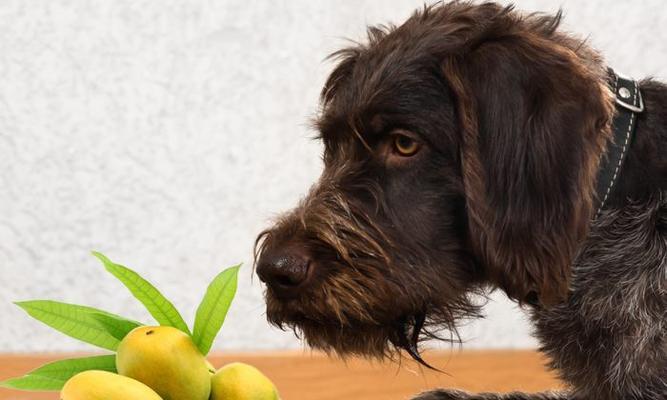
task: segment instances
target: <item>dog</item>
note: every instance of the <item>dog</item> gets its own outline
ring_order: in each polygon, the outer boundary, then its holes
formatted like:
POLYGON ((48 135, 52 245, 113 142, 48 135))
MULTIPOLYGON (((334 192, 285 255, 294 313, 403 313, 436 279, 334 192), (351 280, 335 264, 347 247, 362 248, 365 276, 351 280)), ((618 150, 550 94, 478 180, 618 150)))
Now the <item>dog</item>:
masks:
POLYGON ((667 86, 650 78, 637 82, 620 78, 587 43, 558 29, 561 15, 525 14, 497 3, 454 2, 423 7, 400 26, 369 27, 367 42, 334 53, 337 63, 321 91, 321 110, 313 123, 324 146, 322 175, 300 204, 259 235, 255 249, 255 271, 266 286, 267 320, 278 327, 293 329, 310 347, 337 354, 395 358, 402 350, 420 362, 419 343, 427 338, 458 342, 457 324, 481 315, 481 297, 498 288, 528 311, 544 354, 567 386, 566 391, 538 393, 477 394, 441 389, 417 395, 419 400, 470 399, 567 399, 596 400, 667 399, 667 86))

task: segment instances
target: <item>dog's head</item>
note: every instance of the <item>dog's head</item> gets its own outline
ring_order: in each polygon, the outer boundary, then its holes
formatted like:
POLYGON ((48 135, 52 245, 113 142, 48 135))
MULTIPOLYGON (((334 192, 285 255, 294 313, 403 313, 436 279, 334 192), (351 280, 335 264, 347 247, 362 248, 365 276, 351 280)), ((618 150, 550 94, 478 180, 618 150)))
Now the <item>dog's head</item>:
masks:
POLYGON ((594 175, 608 133, 612 106, 600 60, 587 46, 556 31, 560 16, 524 15, 492 3, 475 4, 457 2, 421 9, 399 27, 369 28, 369 42, 334 54, 340 61, 322 90, 322 111, 316 122, 324 147, 322 176, 302 202, 257 238, 257 273, 267 285, 267 317, 274 325, 293 327, 313 347, 340 352, 382 356, 402 347, 415 356, 418 339, 455 333, 457 320, 477 314, 478 308, 471 296, 489 286, 502 288, 516 301, 537 300, 547 305, 563 299, 567 295, 569 268, 591 218, 594 175))

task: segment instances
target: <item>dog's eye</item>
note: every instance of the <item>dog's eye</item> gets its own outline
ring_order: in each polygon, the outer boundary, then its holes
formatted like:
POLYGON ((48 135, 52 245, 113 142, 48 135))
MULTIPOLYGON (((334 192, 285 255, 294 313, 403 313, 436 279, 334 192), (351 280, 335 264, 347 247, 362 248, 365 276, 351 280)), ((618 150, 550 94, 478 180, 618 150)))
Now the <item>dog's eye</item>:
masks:
POLYGON ((420 145, 417 141, 406 135, 400 134, 396 134, 393 138, 393 145, 395 152, 402 156, 407 157, 412 156, 418 152, 420 148, 420 145))

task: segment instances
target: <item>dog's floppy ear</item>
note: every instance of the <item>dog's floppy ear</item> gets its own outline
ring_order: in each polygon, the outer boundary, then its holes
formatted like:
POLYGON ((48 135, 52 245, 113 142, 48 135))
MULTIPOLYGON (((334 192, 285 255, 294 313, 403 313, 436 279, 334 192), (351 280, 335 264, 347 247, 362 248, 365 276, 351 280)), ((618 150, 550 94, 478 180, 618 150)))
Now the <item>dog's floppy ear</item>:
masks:
POLYGON ((469 50, 448 56, 443 63, 444 75, 456 97, 458 118, 462 129, 461 160, 467 200, 470 240, 490 279, 516 300, 525 301, 535 294, 543 305, 552 304, 567 297, 570 269, 580 244, 586 235, 593 208, 593 186, 600 155, 608 134, 612 105, 609 92, 602 82, 602 73, 593 66, 585 64, 574 51, 546 37, 532 33, 515 32, 506 36, 477 42, 469 50))

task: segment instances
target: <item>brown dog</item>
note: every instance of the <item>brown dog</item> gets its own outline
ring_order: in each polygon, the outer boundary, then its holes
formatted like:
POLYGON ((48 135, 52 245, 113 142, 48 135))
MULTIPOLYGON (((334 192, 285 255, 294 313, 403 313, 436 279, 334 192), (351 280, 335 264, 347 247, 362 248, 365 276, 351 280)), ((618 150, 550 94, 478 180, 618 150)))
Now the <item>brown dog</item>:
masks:
POLYGON ((310 346, 345 354, 392 356, 401 348, 420 361, 417 344, 422 338, 456 339, 457 322, 479 315, 474 295, 498 288, 529 309, 544 351, 572 390, 566 393, 478 395, 443 390, 422 394, 420 399, 667 399, 667 86, 647 79, 639 84, 645 108, 636 120, 636 135, 622 147, 625 164, 612 169, 613 180, 602 199, 596 196, 597 175, 612 143, 612 122, 616 115, 614 86, 602 58, 582 41, 558 31, 560 16, 524 15, 493 3, 457 2, 420 9, 400 27, 370 28, 368 43, 336 52, 340 61, 322 90, 322 111, 316 123, 324 145, 324 173, 300 205, 259 236, 257 250, 257 274, 268 286, 266 296, 268 321, 297 330, 310 346))

